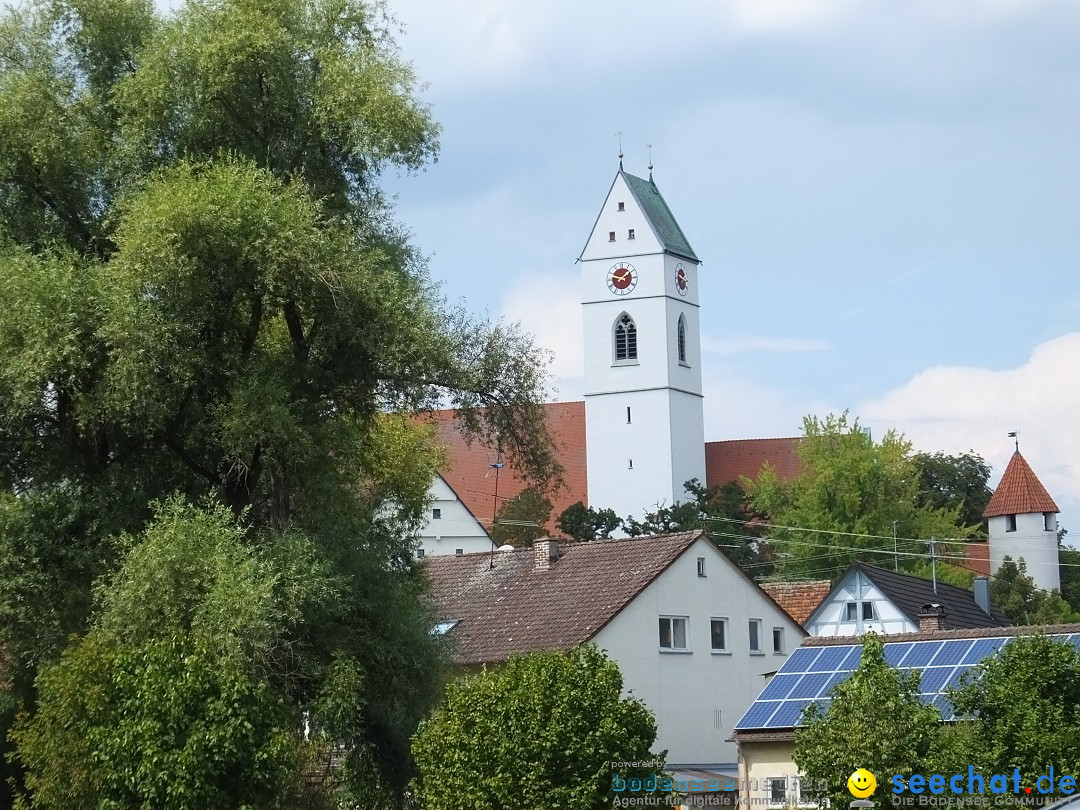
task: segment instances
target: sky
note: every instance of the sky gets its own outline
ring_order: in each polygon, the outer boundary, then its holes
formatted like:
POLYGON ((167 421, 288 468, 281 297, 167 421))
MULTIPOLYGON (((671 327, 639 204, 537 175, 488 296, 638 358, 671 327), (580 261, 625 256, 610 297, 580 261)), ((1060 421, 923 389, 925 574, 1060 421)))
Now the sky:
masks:
POLYGON ((389 0, 404 30, 398 45, 425 86, 422 96, 443 128, 439 160, 418 174, 385 178, 398 212, 448 299, 465 301, 473 311, 520 322, 550 354, 554 400, 580 399, 583 388, 578 257, 617 169, 620 131, 626 171, 647 177, 651 151, 654 178, 703 264, 700 279, 707 440, 800 435, 803 417, 848 411, 878 435, 895 428, 923 452, 977 452, 992 465, 995 486, 1014 448, 1008 432, 1018 431, 1021 451, 1061 508, 1061 521, 1080 546, 1080 3, 1045 0, 679 0, 670 3, 479 0, 389 0))

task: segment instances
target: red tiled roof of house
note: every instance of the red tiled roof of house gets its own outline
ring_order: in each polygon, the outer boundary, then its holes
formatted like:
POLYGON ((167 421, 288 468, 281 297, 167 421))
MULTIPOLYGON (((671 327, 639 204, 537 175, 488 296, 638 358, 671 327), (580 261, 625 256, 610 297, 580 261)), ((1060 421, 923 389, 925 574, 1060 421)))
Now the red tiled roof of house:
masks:
MULTIPOLYGON (((488 465, 496 461, 495 451, 478 443, 467 444, 455 421, 455 410, 442 410, 425 414, 435 422, 439 439, 447 447, 447 464, 441 475, 470 512, 488 528, 495 506, 495 473, 488 465)), ((564 485, 555 492, 544 493, 552 502, 551 521, 546 528, 551 531, 558 516, 568 507, 579 501, 588 504, 586 467, 585 418, 584 402, 549 403, 544 406, 548 428, 557 448, 557 456, 564 469, 564 485)), ((518 476, 511 462, 504 458, 504 466, 499 470, 498 487, 499 509, 528 485, 518 476)))
POLYGON ((791 481, 799 475, 801 465, 797 450, 800 439, 796 436, 787 438, 749 439, 707 442, 705 446, 706 466, 706 480, 709 486, 720 485, 739 480, 743 476, 755 480, 765 463, 771 463, 781 481, 791 481))
POLYGON ((965 554, 966 560, 962 565, 980 575, 987 576, 991 575, 990 569, 989 546, 988 542, 969 542, 965 544, 965 554))
POLYGON ((1013 514, 1021 514, 1045 512, 1056 513, 1060 511, 1047 491, 1018 450, 1016 449, 996 489, 983 514, 984 518, 1013 514))
POLYGON ((804 625, 809 617, 831 591, 831 584, 829 580, 815 580, 799 582, 773 582, 761 583, 762 589, 800 625, 804 625))
POLYGON ((545 571, 537 567, 535 549, 425 558, 424 567, 431 584, 431 591, 440 621, 457 623, 447 632, 453 646, 452 659, 461 666, 506 660, 510 654, 549 649, 570 649, 591 639, 646 587, 701 537, 700 531, 673 534, 562 545, 561 554, 545 571))

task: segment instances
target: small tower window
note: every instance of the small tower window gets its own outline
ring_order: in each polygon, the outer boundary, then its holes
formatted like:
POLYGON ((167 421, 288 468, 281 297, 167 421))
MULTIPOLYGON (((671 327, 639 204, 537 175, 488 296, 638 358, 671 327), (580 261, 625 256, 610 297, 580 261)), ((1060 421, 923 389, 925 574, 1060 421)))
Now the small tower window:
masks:
POLYGON ((627 405, 626 412, 627 420, 627 424, 631 424, 632 423, 631 414, 631 407, 627 405))
POLYGON ((686 323, 684 315, 680 315, 677 326, 677 345, 678 359, 679 363, 684 365, 687 363, 686 348, 686 323))
POLYGON ((1054 531, 1054 513, 1048 512, 1044 512, 1043 517, 1044 531, 1054 531))
POLYGON ((610 233, 609 231, 609 241, 612 242, 616 241, 616 233, 615 231, 611 231, 610 233))
POLYGON ((635 230, 633 229, 629 229, 628 232, 628 239, 632 240, 635 239, 635 230))
POLYGON ((1016 518, 1016 514, 1009 514, 1005 516, 1006 519, 1005 523, 1007 532, 1015 532, 1017 528, 1016 518))
POLYGON ((615 353, 615 361, 637 360, 637 341, 636 326, 628 314, 623 313, 616 323, 614 335, 615 353))
POLYGON ((617 209, 620 213, 621 212, 625 211, 625 203, 623 202, 618 202, 617 205, 617 209))

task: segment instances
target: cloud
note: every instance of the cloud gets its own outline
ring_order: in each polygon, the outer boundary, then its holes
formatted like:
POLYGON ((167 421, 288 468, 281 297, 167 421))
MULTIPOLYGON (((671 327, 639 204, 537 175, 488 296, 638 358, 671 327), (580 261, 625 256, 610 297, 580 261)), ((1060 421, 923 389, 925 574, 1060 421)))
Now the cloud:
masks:
POLYGON ((1002 370, 966 367, 936 367, 925 370, 905 384, 861 405, 855 413, 876 429, 896 428, 904 433, 920 450, 956 453, 973 449, 994 466, 990 484, 996 485, 1014 448, 1007 434, 1018 430, 1021 451, 1063 512, 1080 513, 1080 332, 1072 332, 1037 345, 1023 366, 1002 370))
POLYGON ((721 355, 731 355, 755 352, 788 353, 824 351, 832 347, 827 341, 815 338, 781 338, 762 336, 744 336, 721 339, 716 339, 702 335, 702 350, 706 353, 721 355))

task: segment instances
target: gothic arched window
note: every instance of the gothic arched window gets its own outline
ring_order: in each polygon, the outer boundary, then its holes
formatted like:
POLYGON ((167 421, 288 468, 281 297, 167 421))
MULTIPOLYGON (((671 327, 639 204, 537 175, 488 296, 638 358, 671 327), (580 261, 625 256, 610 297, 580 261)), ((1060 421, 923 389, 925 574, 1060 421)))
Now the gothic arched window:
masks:
POLYGON ((680 315, 678 320, 677 329, 677 343, 678 361, 683 364, 687 363, 686 350, 686 323, 684 315, 680 315))
POLYGON ((635 322, 624 312, 616 321, 614 332, 615 361, 637 360, 637 332, 635 322))

